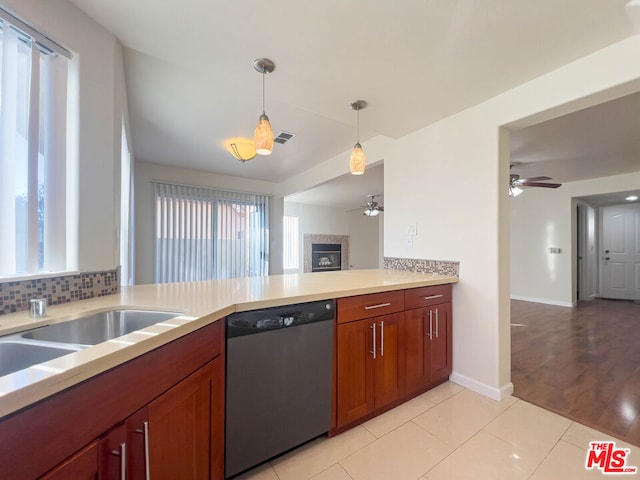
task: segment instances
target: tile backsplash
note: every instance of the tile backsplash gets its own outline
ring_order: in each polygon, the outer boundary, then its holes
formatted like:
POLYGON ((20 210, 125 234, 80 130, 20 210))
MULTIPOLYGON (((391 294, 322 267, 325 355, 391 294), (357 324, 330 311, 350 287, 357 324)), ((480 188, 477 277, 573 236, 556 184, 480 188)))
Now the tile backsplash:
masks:
POLYGON ((444 275, 455 276, 459 276, 459 262, 455 261, 432 260, 391 257, 384 257, 384 268, 388 269, 409 271, 444 275))
POLYGON ((0 282, 0 315, 29 309, 29 300, 33 298, 47 298, 48 304, 53 305, 112 294, 119 292, 119 268, 113 270, 65 275, 45 278, 0 282))

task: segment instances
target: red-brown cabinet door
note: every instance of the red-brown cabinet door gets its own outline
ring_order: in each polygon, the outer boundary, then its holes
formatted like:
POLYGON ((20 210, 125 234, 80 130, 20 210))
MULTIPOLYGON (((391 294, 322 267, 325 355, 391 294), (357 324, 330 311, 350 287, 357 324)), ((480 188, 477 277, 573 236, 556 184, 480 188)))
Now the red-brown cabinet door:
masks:
POLYGON ((417 308, 405 312, 405 367, 406 393, 410 395, 417 392, 425 390, 431 382, 430 359, 430 344, 428 318, 429 308, 417 308))
POLYGON ((431 307, 433 330, 432 330, 431 351, 430 359, 431 365, 431 383, 439 383, 447 379, 451 372, 452 347, 451 316, 451 303, 447 303, 436 305, 431 307))
POLYGON ((375 393, 374 407, 378 408, 387 405, 403 396, 405 390, 404 367, 405 362, 404 353, 404 313, 399 313, 376 317, 371 320, 375 323, 376 333, 376 339, 375 378, 374 383, 375 393))
POLYGON ((155 480, 174 480, 180 478, 195 480, 207 480, 211 478, 211 446, 210 437, 212 408, 211 395, 215 369, 213 364, 214 360, 185 379, 148 405, 149 433, 149 453, 151 478, 155 480))
POLYGON ((43 476, 40 480, 98 480, 98 442, 96 441, 85 448, 43 476))
POLYGON ((337 423, 338 427, 345 425, 362 417, 374 409, 374 376, 373 343, 373 330, 374 322, 370 319, 366 319, 337 325, 337 423))

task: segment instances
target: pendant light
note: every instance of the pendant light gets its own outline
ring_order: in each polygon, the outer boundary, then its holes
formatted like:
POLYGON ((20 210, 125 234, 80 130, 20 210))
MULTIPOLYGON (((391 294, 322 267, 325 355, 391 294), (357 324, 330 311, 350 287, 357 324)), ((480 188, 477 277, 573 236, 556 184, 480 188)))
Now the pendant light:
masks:
POLYGON ((255 70, 262 74, 262 96, 263 110, 262 114, 259 118, 259 121, 254 133, 254 143, 257 155, 270 155, 273 149, 274 143, 274 134, 268 118, 265 112, 265 75, 274 71, 276 65, 272 61, 266 58, 259 58, 254 61, 253 65, 255 70))
POLYGON ((367 106, 367 102, 363 100, 358 100, 350 104, 351 108, 357 112, 357 140, 350 158, 350 172, 354 175, 360 175, 365 172, 366 160, 365 156, 359 141, 359 111, 367 106))

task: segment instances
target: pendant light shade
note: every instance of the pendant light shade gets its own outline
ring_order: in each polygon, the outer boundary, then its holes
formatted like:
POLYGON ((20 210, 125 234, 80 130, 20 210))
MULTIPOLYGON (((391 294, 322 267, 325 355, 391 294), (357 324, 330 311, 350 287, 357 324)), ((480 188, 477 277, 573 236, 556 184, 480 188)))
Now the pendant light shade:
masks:
POLYGON ((273 149, 274 143, 274 134, 268 117, 266 114, 262 114, 259 118, 258 124, 254 132, 254 143, 257 155, 270 155, 273 149))
POLYGON ((263 111, 261 115, 257 126, 254 132, 254 143, 257 155, 270 155, 273 149, 274 143, 274 134, 268 117, 265 112, 265 75, 272 72, 275 68, 275 64, 271 60, 264 58, 259 58, 254 61, 254 66, 255 70, 262 74, 262 84, 263 90, 262 94, 263 106, 263 111))
POLYGON ((350 159, 350 170, 351 174, 357 175, 361 175, 365 172, 366 160, 365 156, 360 144, 356 143, 352 152, 350 159))
POLYGON ((366 164, 366 158, 359 141, 359 111, 367 106, 367 102, 363 100, 357 100, 351 104, 351 108, 357 112, 357 141, 352 152, 350 159, 350 172, 354 175, 361 175, 365 172, 366 164))

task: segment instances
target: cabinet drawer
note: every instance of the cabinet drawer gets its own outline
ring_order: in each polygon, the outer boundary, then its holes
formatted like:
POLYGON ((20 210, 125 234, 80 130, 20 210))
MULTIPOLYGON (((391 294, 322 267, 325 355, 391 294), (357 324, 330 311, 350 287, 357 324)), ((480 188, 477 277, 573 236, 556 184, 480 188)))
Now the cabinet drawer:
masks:
POLYGON ((451 302, 451 284, 444 284, 446 285, 429 286, 405 290, 405 306, 407 310, 427 306, 443 303, 447 303, 451 302))
POLYGON ((337 299, 337 323, 343 323, 360 319, 374 317, 388 314, 403 311, 405 301, 403 289, 398 291, 384 292, 357 296, 337 299))

